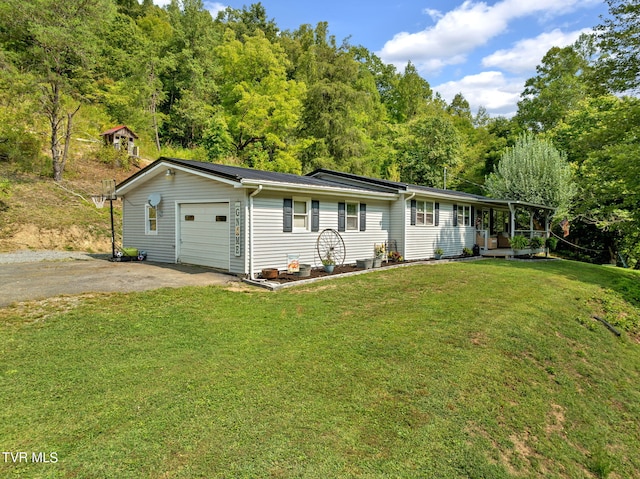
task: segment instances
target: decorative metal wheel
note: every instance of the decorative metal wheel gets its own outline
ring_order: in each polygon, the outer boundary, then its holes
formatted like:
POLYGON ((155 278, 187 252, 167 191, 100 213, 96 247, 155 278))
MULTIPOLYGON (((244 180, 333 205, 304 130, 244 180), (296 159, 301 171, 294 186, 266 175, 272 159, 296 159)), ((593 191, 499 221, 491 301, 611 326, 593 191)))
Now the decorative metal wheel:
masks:
POLYGON ((328 260, 332 260, 335 265, 340 266, 344 263, 346 255, 346 250, 344 242, 340 234, 336 230, 330 229, 324 229, 318 237, 316 247, 319 258, 321 262, 328 260))

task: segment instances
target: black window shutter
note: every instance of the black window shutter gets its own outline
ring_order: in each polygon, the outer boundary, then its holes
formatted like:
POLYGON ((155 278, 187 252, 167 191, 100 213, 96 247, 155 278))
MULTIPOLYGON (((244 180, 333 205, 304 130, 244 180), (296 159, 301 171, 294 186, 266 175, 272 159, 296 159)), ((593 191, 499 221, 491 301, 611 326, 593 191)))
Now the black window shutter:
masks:
POLYGON ((417 204, 416 200, 411 200, 411 225, 416 225, 417 211, 417 204))
POLYGON ((440 208, 439 202, 436 202, 435 205, 434 220, 434 224, 435 226, 439 226, 439 206, 440 208))
POLYGON ((283 232, 292 232, 293 226, 293 200, 285 198, 283 201, 283 232))
POLYGON ((345 203, 338 203, 338 231, 343 232, 345 231, 346 216, 345 203))
POLYGON ((458 226, 458 219, 457 210, 457 206, 455 203, 453 206, 453 226, 458 226))
POLYGON ((366 231, 366 204, 362 203, 360 203, 360 223, 359 227, 360 231, 366 231))
POLYGON ((470 226, 475 226, 475 207, 473 206, 471 206, 471 213, 470 222, 470 226))
POLYGON ((319 230, 319 201, 317 200, 312 200, 311 205, 311 231, 316 232, 320 231, 319 230))

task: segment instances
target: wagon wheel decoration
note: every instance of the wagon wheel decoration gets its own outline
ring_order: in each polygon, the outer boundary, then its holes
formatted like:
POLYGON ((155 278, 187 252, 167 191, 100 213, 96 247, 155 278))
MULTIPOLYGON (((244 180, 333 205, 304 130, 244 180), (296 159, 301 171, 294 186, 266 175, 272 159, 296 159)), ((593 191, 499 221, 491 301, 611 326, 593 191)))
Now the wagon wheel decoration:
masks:
POLYGON ((344 263, 346 255, 346 250, 344 242, 340 234, 336 231, 332 229, 324 229, 318 237, 316 245, 317 252, 321 262, 324 260, 332 259, 336 266, 340 266, 344 263))

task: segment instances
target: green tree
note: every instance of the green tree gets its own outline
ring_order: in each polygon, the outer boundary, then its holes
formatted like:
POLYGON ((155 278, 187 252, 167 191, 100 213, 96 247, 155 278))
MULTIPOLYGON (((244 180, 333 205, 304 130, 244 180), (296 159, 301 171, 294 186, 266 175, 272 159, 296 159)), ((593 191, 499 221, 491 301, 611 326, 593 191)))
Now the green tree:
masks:
POLYGON ((571 169, 566 159, 566 155, 557 150, 550 141, 539 138, 530 133, 524 133, 518 139, 513 147, 508 148, 502 157, 495 171, 487 177, 486 186, 490 196, 497 198, 515 200, 552 207, 557 209, 556 215, 564 215, 568 210, 575 193, 575 187, 571 169))
POLYGON ((442 187, 444 179, 444 169, 448 168, 454 175, 459 171, 460 163, 460 151, 462 139, 451 119, 444 111, 434 111, 429 114, 424 114, 407 123, 403 128, 404 134, 399 137, 396 143, 397 157, 401 179, 406 182, 428 186, 442 187))
POLYGON ((598 234, 591 233, 595 240, 594 249, 604 248, 612 250, 610 259, 615 260, 617 250, 640 260, 640 190, 640 161, 638 154, 640 143, 637 132, 640 128, 640 102, 637 98, 609 95, 585 99, 562 123, 551 132, 555 143, 567 151, 569 160, 575 165, 578 190, 577 199, 571 213, 571 217, 597 230, 598 234))
POLYGON ((350 47, 345 41, 339 48, 334 37, 328 34, 328 23, 322 22, 314 28, 304 24, 295 32, 284 35, 286 48, 296 60, 295 68, 291 73, 294 78, 307 85, 307 93, 304 102, 298 135, 301 148, 299 154, 305 172, 321 166, 362 173, 374 170, 367 164, 373 162, 374 146, 381 120, 384 116, 384 109, 381 104, 374 77, 366 64, 360 61, 361 51, 350 47))
POLYGON ((15 53, 14 59, 18 65, 32 72, 41 101, 40 112, 47 118, 49 126, 49 143, 52 159, 54 181, 62 179, 69 152, 74 117, 79 110, 83 102, 87 101, 93 91, 93 81, 92 70, 98 57, 98 47, 100 43, 100 35, 115 13, 114 4, 109 0, 71 0, 63 2, 55 0, 34 0, 27 2, 20 0, 4 0, 0 5, 0 40, 5 48, 15 53))
POLYGON ((614 91, 623 92, 631 90, 637 92, 640 87, 640 57, 638 53, 640 49, 640 35, 638 25, 640 25, 640 2, 636 0, 606 0, 611 18, 606 19, 603 23, 596 28, 598 40, 598 46, 602 52, 598 62, 600 76, 614 91))
POLYGON ((390 90, 387 94, 385 103, 390 119, 398 123, 404 123, 416 117, 419 113, 424 111, 427 106, 433 98, 433 93, 428 82, 421 77, 413 64, 410 61, 406 66, 404 72, 396 78, 390 90))
POLYGON ((574 45, 562 48, 556 47, 551 48, 542 59, 542 64, 536 67, 537 75, 527 80, 518 107, 517 120, 523 127, 537 133, 546 131, 552 128, 565 117, 565 115, 576 107, 578 102, 590 95, 599 94, 601 90, 595 85, 593 69, 591 61, 595 53, 595 49, 592 36, 582 35, 574 45))
POLYGON ((254 36, 244 36, 243 41, 238 40, 232 30, 226 30, 223 44, 215 48, 220 65, 219 75, 221 104, 224 108, 225 117, 224 122, 228 128, 235 154, 250 166, 265 169, 292 172, 301 172, 300 164, 288 149, 300 115, 301 104, 305 89, 305 84, 287 78, 287 59, 280 45, 271 43, 259 29, 254 36))

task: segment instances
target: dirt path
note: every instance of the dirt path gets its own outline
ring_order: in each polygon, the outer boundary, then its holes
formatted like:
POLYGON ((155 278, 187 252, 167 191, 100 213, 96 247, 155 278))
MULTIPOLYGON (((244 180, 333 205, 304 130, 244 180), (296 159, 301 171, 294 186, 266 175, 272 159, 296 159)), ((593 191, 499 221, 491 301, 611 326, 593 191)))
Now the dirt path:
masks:
POLYGON ((85 260, 71 259, 57 261, 17 262, 0 264, 0 307, 5 307, 14 302, 43 299, 60 295, 70 295, 94 292, 120 292, 149 290, 164 287, 199 286, 237 282, 238 278, 233 276, 215 272, 209 269, 195 266, 165 264, 145 262, 132 262, 118 263, 87 256, 85 260))

